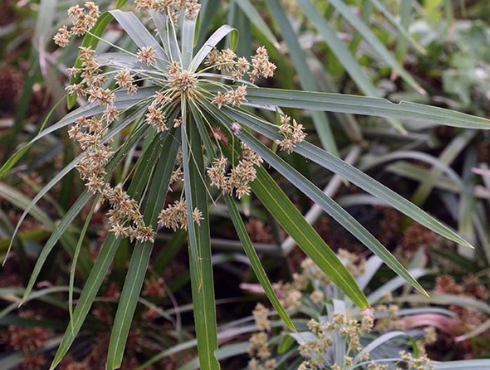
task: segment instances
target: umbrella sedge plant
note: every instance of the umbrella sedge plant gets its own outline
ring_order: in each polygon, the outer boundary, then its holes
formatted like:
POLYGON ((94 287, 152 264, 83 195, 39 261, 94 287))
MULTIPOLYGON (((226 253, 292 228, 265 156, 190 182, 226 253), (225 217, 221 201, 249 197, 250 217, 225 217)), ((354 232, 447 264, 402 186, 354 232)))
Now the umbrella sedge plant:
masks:
MULTIPOLYGON (((202 369, 219 369, 215 353, 218 348, 210 235, 209 205, 223 200, 252 267, 274 308, 290 330, 295 328, 275 293, 255 251, 242 220, 240 197, 256 196, 276 221, 323 272, 362 310, 370 305, 348 270, 297 209, 269 173, 274 169, 328 213, 402 278, 424 294, 424 289, 378 240, 371 235, 359 222, 281 157, 294 152, 355 184, 435 232, 462 245, 471 246, 454 232, 405 199, 336 156, 308 142, 302 124, 284 114, 281 108, 295 108, 313 112, 325 111, 419 120, 465 128, 490 129, 489 120, 439 108, 409 103, 396 104, 377 98, 257 87, 256 82, 273 76, 276 66, 269 60, 268 51, 260 46, 250 58, 238 57, 232 49, 238 31, 226 25, 220 27, 196 51, 194 46, 199 36, 198 18, 200 6, 196 0, 179 1, 135 0, 136 9, 129 11, 120 10, 126 1, 119 0, 115 9, 102 14, 94 2, 73 6, 67 11, 74 24, 60 28, 53 41, 61 47, 67 46, 73 38, 84 36, 75 65, 67 70, 72 79, 67 87, 69 107, 78 99, 81 105, 52 126, 45 128, 25 147, 15 154, 0 168, 0 176, 4 176, 35 142, 60 129, 69 127, 69 135, 80 146, 80 155, 42 190, 25 211, 23 218, 41 197, 72 169, 77 169, 87 188, 57 225, 39 257, 25 292, 24 300, 28 298, 44 263, 57 242, 90 199, 107 204, 110 229, 75 307, 70 309, 70 321, 51 365, 53 370, 68 352, 83 324, 122 239, 127 237, 134 245, 112 330, 107 360, 107 370, 119 368, 158 228, 185 229, 188 235, 189 261, 199 362, 202 369), (112 174, 127 152, 138 145, 143 151, 130 176, 121 183, 115 183, 112 174), (117 22, 135 44, 133 49, 125 49, 104 39, 104 30, 111 21, 117 22), (183 182, 179 199, 165 206, 169 185, 183 182), (129 133, 123 145, 118 148, 111 147, 111 139, 123 130, 129 133), (255 132, 275 142, 275 151, 256 138, 255 132), (263 111, 273 111, 277 118, 276 123, 264 119, 263 111), (98 43, 105 43, 110 51, 96 52, 98 43), (230 48, 220 48, 225 38, 231 40, 230 48), (148 29, 138 16, 143 14, 149 21, 148 29), (213 198, 217 188, 220 195, 213 198)), ((74 271, 72 267, 71 284, 73 288, 74 271)))

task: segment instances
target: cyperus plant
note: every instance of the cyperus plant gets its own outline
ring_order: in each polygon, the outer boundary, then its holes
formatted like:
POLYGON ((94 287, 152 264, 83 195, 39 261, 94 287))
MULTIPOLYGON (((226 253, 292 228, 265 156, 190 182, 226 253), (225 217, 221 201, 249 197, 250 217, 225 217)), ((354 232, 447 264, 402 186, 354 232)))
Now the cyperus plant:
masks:
MULTIPOLYGON (((220 368, 213 352, 218 348, 211 254, 209 204, 223 199, 251 265, 275 309, 292 331, 294 326, 276 296, 250 240, 240 214, 240 204, 234 199, 254 194, 277 221, 323 272, 359 307, 366 308, 369 304, 353 277, 276 183, 262 162, 267 163, 334 218, 399 275, 423 293, 423 288, 391 254, 352 216, 284 160, 280 156, 294 152, 341 176, 441 235, 463 245, 470 246, 464 239, 397 194, 337 157, 305 141, 303 126, 282 113, 281 108, 296 108, 311 111, 326 111, 420 120, 468 128, 490 128, 488 120, 438 108, 408 103, 394 104, 383 99, 312 92, 259 88, 253 83, 273 75, 275 67, 268 59, 267 50, 260 46, 250 60, 235 55, 233 48, 235 30, 225 25, 214 32, 198 51, 194 49, 199 8, 197 1, 138 0, 135 11, 112 10, 102 14, 92 2, 70 8, 69 15, 75 20, 70 28, 62 27, 54 39, 59 46, 68 46, 70 37, 85 35, 75 66, 68 71, 72 79, 67 89, 71 106, 79 98, 83 105, 36 136, 29 145, 57 130, 70 125, 69 135, 79 143, 81 154, 46 186, 27 208, 25 213, 68 172, 76 167, 87 188, 58 224, 39 257, 24 296, 28 297, 47 257, 81 209, 94 197, 93 208, 99 203, 108 202, 111 231, 105 239, 93 268, 71 314, 71 320, 51 366, 55 368, 66 354, 82 326, 122 239, 127 236, 135 244, 112 330, 106 369, 120 368, 126 341, 151 254, 158 225, 173 229, 187 229, 194 313, 200 365, 203 370, 220 368), (103 31, 113 17, 136 44, 135 50, 127 50, 104 39, 103 31), (114 184, 114 169, 129 151, 138 146, 143 150, 130 175, 114 184), (182 180, 180 199, 164 207, 169 187, 182 180), (256 138, 254 133, 258 133, 275 142, 283 154, 276 153, 256 138), (148 13, 157 32, 150 32, 136 15, 148 13), (111 139, 124 131, 129 133, 119 148, 110 147, 111 139), (276 112, 277 123, 262 119, 262 111, 276 112), (101 53, 95 52, 100 40, 113 50, 101 53), (219 49, 219 45, 228 35, 231 42, 230 48, 219 49)), ((24 148, 10 159, 0 170, 3 176, 24 153, 24 148)), ((119 1, 116 7, 121 7, 125 1, 119 1)))

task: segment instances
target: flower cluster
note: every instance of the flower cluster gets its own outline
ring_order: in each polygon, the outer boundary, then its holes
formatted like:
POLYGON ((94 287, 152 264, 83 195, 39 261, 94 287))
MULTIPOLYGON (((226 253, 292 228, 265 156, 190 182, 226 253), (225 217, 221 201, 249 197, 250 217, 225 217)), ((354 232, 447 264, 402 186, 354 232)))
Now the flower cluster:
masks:
MULTIPOLYGON (((175 201, 173 205, 170 205, 161 211, 158 217, 159 224, 175 231, 178 229, 182 229, 187 230, 187 220, 188 222, 186 205, 184 200, 175 201)), ((193 222, 199 225, 202 219, 202 212, 197 208, 195 208, 192 214, 193 222)))
POLYGON ((224 93, 218 92, 212 101, 212 103, 217 105, 220 109, 225 104, 239 107, 242 103, 248 101, 246 100, 247 90, 246 85, 241 85, 235 89, 231 89, 224 93))
POLYGON ((206 59, 205 64, 214 68, 219 71, 223 72, 235 80, 241 79, 247 72, 252 82, 255 82, 259 77, 267 78, 272 77, 276 68, 276 67, 273 63, 269 61, 269 56, 265 47, 261 46, 256 51, 256 55, 251 57, 252 63, 251 63, 244 57, 239 57, 230 49, 225 49, 221 51, 214 49, 209 53, 206 59), (248 72, 251 66, 252 66, 252 71, 248 72))
POLYGON ((197 0, 136 0, 135 2, 137 9, 155 10, 160 11, 166 13, 169 18, 175 23, 178 19, 180 12, 184 9, 186 19, 195 19, 197 16, 200 9, 200 5, 197 0))
POLYGON ((150 46, 144 46, 138 50, 136 55, 139 61, 148 65, 154 65, 156 62, 156 52, 154 48, 150 46))
POLYGON ((281 150, 284 150, 290 153, 294 150, 295 144, 301 142, 305 139, 306 135, 303 131, 303 125, 297 123, 295 119, 293 119, 293 125, 290 124, 291 118, 286 115, 281 115, 281 125, 279 128, 279 132, 284 138, 280 140, 276 140, 276 142, 279 146, 281 150))
POLYGON ((267 51, 265 47, 259 47, 256 51, 256 55, 252 57, 252 62, 253 70, 249 74, 251 81, 254 82, 260 77, 268 78, 273 76, 276 66, 269 61, 269 56, 267 51))
POLYGON ((145 226, 137 202, 133 199, 119 186, 113 187, 106 182, 107 173, 105 169, 106 165, 112 157, 113 153, 108 143, 103 141, 103 139, 107 132, 107 124, 103 119, 95 117, 88 118, 80 117, 69 131, 69 137, 77 140, 83 151, 82 158, 77 165, 78 170, 82 179, 89 190, 93 193, 99 193, 102 201, 107 200, 113 208, 108 213, 111 230, 117 236, 124 236, 141 241, 153 240, 153 230, 149 227, 145 226))
MULTIPOLYGON (((167 63, 158 64, 158 58, 163 58, 154 46, 140 46, 136 53, 131 55, 144 65, 143 70, 104 65, 103 58, 97 58, 93 49, 81 46, 77 65, 67 70, 69 76, 77 79, 66 88, 67 93, 105 107, 101 115, 79 118, 69 132, 70 137, 78 142, 82 152, 82 159, 77 166, 81 176, 90 192, 101 195, 101 200, 109 203, 111 208, 108 213, 111 230, 115 235, 143 241, 154 240, 154 230, 144 224, 138 202, 130 197, 121 186, 111 186, 109 173, 106 168, 114 153, 107 138, 110 125, 118 119, 120 113, 116 104, 116 90, 126 90, 128 94, 138 93, 138 79, 147 78, 146 71, 152 71, 151 77, 158 89, 149 100, 144 118, 145 123, 151 126, 159 133, 167 132, 171 127, 179 127, 182 123, 181 117, 169 121, 180 104, 197 104, 199 99, 206 99, 220 108, 224 105, 238 107, 246 101, 247 84, 230 85, 224 84, 221 79, 209 79, 204 72, 209 68, 213 68, 237 81, 246 75, 253 81, 261 77, 267 78, 272 76, 276 66, 269 61, 269 56, 265 47, 260 47, 250 59, 239 57, 230 49, 220 51, 212 49, 204 63, 207 67, 199 71, 183 68, 182 64, 170 57, 167 63), (222 92, 209 93, 199 81, 215 84, 222 92), (112 75, 115 87, 106 88, 112 75)), ((224 157, 217 158, 206 171, 213 185, 227 194, 234 194, 239 198, 250 193, 250 184, 256 177, 256 166, 260 165, 262 159, 246 146, 242 146, 242 154, 237 163, 224 157)), ((136 8, 163 12, 170 23, 174 22, 172 29, 178 26, 177 18, 183 13, 187 19, 194 19, 201 8, 197 0, 135 0, 136 8)), ((83 8, 76 6, 70 8, 69 15, 73 20, 72 28, 62 27, 53 40, 60 46, 66 46, 72 34, 83 35, 94 26, 100 13, 94 3, 86 2, 83 8)), ((187 228, 188 215, 184 201, 177 201, 161 211, 158 219, 160 225, 174 230, 187 228)), ((183 174, 181 165, 177 163, 170 180, 170 185, 182 180, 183 174)), ((196 208, 192 216, 194 222, 199 224, 203 214, 196 208)), ((230 129, 237 135, 242 128, 236 122, 230 129)))
MULTIPOLYGON (((360 352, 362 348, 360 340, 362 335, 371 331, 373 322, 371 311, 366 311, 362 316, 361 322, 357 319, 338 312, 333 312, 329 321, 319 322, 313 319, 308 322, 308 329, 316 336, 315 340, 301 342, 299 346, 299 350, 302 357, 306 358, 298 369, 318 369, 329 368, 333 370, 338 369, 342 369, 353 365, 353 356, 360 352), (327 362, 325 355, 328 350, 333 344, 335 332, 346 338, 347 353, 343 358, 343 363, 339 364, 337 363, 331 364, 327 362)), ((367 360, 370 354, 363 354, 363 360, 367 360)))
POLYGON ((135 94, 137 91, 137 86, 134 82, 134 78, 131 74, 130 70, 126 69, 117 72, 114 77, 117 85, 119 87, 127 90, 128 94, 135 94))
POLYGON ((259 303, 253 311, 254 320, 259 332, 252 335, 249 341, 248 354, 252 357, 248 364, 248 368, 251 370, 269 370, 276 369, 276 360, 270 358, 271 354, 268 343, 268 335, 267 333, 271 328, 269 320, 268 321, 269 310, 259 303))
POLYGON ((410 370, 433 370, 435 366, 431 363, 429 358, 425 355, 421 356, 422 357, 415 358, 409 353, 405 351, 401 351, 399 354, 400 358, 402 359, 405 364, 406 368, 410 370))
POLYGON ((69 8, 68 13, 69 17, 73 19, 71 28, 69 29, 65 26, 59 28, 57 33, 53 39, 56 44, 61 47, 65 47, 69 44, 70 38, 73 34, 81 36, 88 32, 92 28, 94 27, 100 14, 98 6, 93 1, 89 1, 84 4, 84 9, 77 5, 75 5, 69 8))
POLYGON ((217 158, 210 167, 207 168, 207 175, 211 181, 211 185, 221 190, 226 194, 232 194, 234 190, 236 195, 239 198, 250 193, 250 188, 249 184, 255 180, 256 176, 256 171, 254 166, 259 166, 262 162, 262 158, 245 145, 242 143, 242 155, 237 165, 232 168, 228 175, 227 172, 228 159, 224 157, 217 158))
MULTIPOLYGON (((154 233, 151 227, 145 226, 138 203, 127 194, 120 186, 113 187, 105 180, 108 176, 105 168, 114 153, 111 149, 109 143, 105 138, 110 124, 117 119, 118 113, 115 103, 115 96, 113 90, 101 88, 106 76, 101 74, 101 67, 95 58, 93 49, 82 47, 79 57, 82 62, 81 68, 69 70, 73 75, 80 74, 82 78, 82 82, 67 86, 68 92, 87 97, 88 101, 106 106, 101 116, 79 117, 69 131, 69 137, 76 140, 83 152, 81 161, 77 164, 77 168, 88 189, 93 193, 101 194, 101 201, 108 201, 112 208, 108 213, 111 230, 116 236, 128 237, 132 240, 145 241, 153 241, 154 233)), ((126 88, 129 92, 135 89, 130 74, 126 71, 121 71, 117 76, 116 81, 119 86, 126 88)))

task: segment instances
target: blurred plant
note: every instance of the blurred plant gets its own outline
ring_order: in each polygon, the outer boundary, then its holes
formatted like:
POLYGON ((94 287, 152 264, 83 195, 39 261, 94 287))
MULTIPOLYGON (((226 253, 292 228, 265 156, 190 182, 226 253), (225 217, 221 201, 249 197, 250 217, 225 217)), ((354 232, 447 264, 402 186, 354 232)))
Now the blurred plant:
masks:
MULTIPOLYGON (((405 293, 397 293, 404 284, 400 278, 395 278, 372 290, 367 297, 373 308, 360 310, 353 305, 310 260, 306 259, 301 264, 301 271, 293 276, 293 283, 276 284, 275 288, 283 303, 294 302, 288 306, 294 322, 300 331, 296 333, 286 333, 269 318, 273 314, 259 303, 253 312, 253 319, 259 332, 252 334, 247 351, 251 359, 248 365, 249 370, 284 369, 327 369, 331 370, 364 369, 372 370, 393 369, 427 370, 431 369, 483 369, 490 364, 490 360, 486 360, 439 362, 430 360, 426 353, 426 348, 437 341, 436 328, 446 333, 450 331, 450 325, 458 326, 462 319, 449 310, 433 307, 401 307, 393 302, 405 302, 405 293)), ((367 260, 340 249, 339 256, 356 278, 358 284, 367 290, 382 262, 374 255, 367 260)), ((419 277, 430 272, 426 269, 415 268, 410 271, 419 277)), ((426 298, 424 302, 432 302, 432 298, 426 298)))

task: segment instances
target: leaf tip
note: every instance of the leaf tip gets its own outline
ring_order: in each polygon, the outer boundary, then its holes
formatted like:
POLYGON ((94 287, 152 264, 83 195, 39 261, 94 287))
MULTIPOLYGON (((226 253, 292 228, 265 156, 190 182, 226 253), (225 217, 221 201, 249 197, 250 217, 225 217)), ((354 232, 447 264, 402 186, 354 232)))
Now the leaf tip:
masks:
POLYGON ((417 287, 417 290, 423 295, 428 298, 430 298, 430 294, 421 286, 417 287))
POLYGON ((475 249, 475 248, 472 244, 467 241, 463 239, 462 238, 463 242, 462 241, 461 245, 467 247, 471 249, 475 249))

